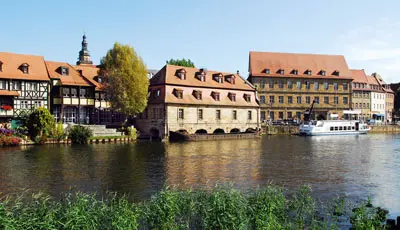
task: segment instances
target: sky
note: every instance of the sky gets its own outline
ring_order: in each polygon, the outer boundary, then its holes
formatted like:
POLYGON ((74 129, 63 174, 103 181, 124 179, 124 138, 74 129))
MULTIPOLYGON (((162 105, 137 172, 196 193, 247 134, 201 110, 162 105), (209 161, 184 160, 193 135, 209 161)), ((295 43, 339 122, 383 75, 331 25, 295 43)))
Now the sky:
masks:
POLYGON ((41 55, 47 60, 68 62, 74 64, 77 60, 83 33, 87 34, 88 46, 95 64, 99 64, 100 60, 115 42, 131 45, 143 59, 149 69, 161 69, 170 58, 190 58, 197 67, 224 72, 235 72, 239 70, 242 76, 248 76, 248 59, 249 51, 329 54, 344 54, 350 69, 365 69, 367 75, 377 71, 387 82, 400 82, 400 16, 400 1, 396 0, 282 0, 278 1, 258 0, 127 0, 69 0, 65 1, 43 0, 30 0, 8 1, 3 0, 0 9, 0 51, 17 53, 41 55))

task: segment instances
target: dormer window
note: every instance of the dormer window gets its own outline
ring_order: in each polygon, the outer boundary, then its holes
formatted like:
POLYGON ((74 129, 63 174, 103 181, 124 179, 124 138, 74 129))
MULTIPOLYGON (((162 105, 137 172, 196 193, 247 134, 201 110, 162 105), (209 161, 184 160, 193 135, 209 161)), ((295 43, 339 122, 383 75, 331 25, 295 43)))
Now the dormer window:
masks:
POLYGON ((186 70, 185 69, 181 69, 177 71, 177 77, 182 80, 185 80, 186 78, 186 70))
POLYGON ((325 70, 321 70, 320 73, 320 75, 325 76, 326 76, 326 71, 325 70))
POLYGON ((61 65, 60 70, 61 75, 65 76, 69 75, 69 68, 64 66, 62 66, 61 65))
POLYGON ((183 97, 183 90, 181 89, 174 89, 174 94, 178 99, 182 99, 183 97))
POLYGON ((250 102, 251 100, 251 95, 249 94, 244 94, 244 98, 246 102, 250 102))
POLYGON ((219 83, 223 83, 223 77, 222 73, 217 73, 219 74, 214 74, 213 76, 213 80, 217 81, 219 83))
POLYGON ((292 74, 297 75, 298 75, 298 71, 299 70, 295 69, 293 71, 292 69, 292 74))
POLYGON ((282 69, 280 69, 276 72, 279 74, 283 75, 284 74, 284 70, 282 69))
POLYGON ((193 96, 198 100, 202 100, 202 92, 199 90, 193 90, 193 96))
POLYGON ((234 93, 228 93, 228 96, 231 101, 234 102, 236 101, 236 94, 234 93))
POLYGON ((337 70, 335 70, 332 74, 332 75, 339 76, 340 74, 341 73, 337 70))
POLYGON ((0 61, 0 72, 4 71, 3 70, 3 62, 0 61))
POLYGON ((161 92, 160 88, 159 90, 158 88, 156 92, 156 97, 159 97, 161 92))
POLYGON ((201 68, 200 73, 199 71, 196 75, 197 79, 203 82, 207 81, 206 80, 206 72, 202 69, 201 68))
POLYGON ((270 68, 269 70, 268 68, 264 70, 265 75, 266 74, 270 74, 270 68))
POLYGON ((29 65, 26 63, 24 63, 19 67, 21 71, 25 74, 29 74, 29 65))
POLYGON ((225 77, 225 81, 226 81, 232 84, 235 84, 235 75, 231 74, 233 75, 228 75, 225 77))
POLYGON ((97 82, 99 83, 103 83, 103 77, 101 76, 97 76, 97 82))
POLYGON ((311 75, 312 73, 312 71, 310 70, 306 70, 305 73, 307 75, 311 75))
POLYGON ((215 101, 220 101, 220 93, 218 92, 212 92, 212 97, 213 97, 215 101))

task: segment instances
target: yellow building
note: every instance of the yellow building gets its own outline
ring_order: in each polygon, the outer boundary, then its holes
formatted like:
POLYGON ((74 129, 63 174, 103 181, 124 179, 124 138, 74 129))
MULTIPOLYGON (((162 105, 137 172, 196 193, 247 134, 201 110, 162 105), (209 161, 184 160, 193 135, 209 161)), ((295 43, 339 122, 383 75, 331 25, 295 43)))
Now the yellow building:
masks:
POLYGON ((304 112, 309 109, 313 101, 315 102, 314 107, 313 119, 326 119, 339 117, 343 117, 343 110, 348 110, 351 106, 351 95, 352 91, 351 87, 352 75, 345 60, 344 56, 336 55, 299 54, 287 53, 250 52, 249 59, 249 81, 257 88, 261 109, 260 111, 261 121, 269 119, 273 120, 294 119, 304 119, 304 112))
POLYGON ((359 111, 361 115, 360 119, 366 120, 371 118, 371 105, 372 107, 371 100, 371 89, 369 83, 368 77, 365 73, 364 69, 359 70, 355 70, 351 70, 353 78, 352 87, 353 92, 352 101, 352 109, 356 111, 359 111))

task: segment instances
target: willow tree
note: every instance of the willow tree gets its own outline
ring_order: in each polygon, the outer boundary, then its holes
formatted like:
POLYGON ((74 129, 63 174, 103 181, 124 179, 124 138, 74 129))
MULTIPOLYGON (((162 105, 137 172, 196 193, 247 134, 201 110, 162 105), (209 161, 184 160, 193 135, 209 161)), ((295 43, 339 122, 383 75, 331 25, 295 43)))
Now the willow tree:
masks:
POLYGON ((147 75, 148 73, 147 69, 142 59, 135 51, 132 46, 115 43, 114 45, 101 60, 100 73, 105 78, 105 90, 111 104, 111 108, 119 112, 121 112, 127 115, 134 115, 143 112, 147 104, 147 98, 149 82, 147 75))

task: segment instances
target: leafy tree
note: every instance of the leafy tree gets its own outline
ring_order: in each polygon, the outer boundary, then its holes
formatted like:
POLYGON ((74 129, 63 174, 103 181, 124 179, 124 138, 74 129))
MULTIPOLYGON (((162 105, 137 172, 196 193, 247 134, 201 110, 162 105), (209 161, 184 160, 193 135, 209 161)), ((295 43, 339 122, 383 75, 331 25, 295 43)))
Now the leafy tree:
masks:
POLYGON ((134 115, 143 111, 147 104, 147 98, 149 81, 147 76, 148 72, 142 58, 135 52, 134 48, 128 45, 124 45, 117 43, 115 43, 112 49, 109 50, 106 55, 101 59, 100 72, 106 79, 106 84, 105 91, 111 103, 111 107, 115 110, 128 115, 134 115))
POLYGON ((166 61, 167 64, 180 66, 191 67, 195 67, 194 63, 189 59, 187 61, 184 57, 183 59, 171 59, 168 61, 166 61))
POLYGON ((53 115, 49 112, 47 108, 40 107, 33 110, 31 114, 29 116, 26 124, 27 126, 29 136, 32 141, 39 142, 43 142, 38 139, 42 140, 51 135, 53 130, 54 130, 55 125, 55 121, 53 115))

